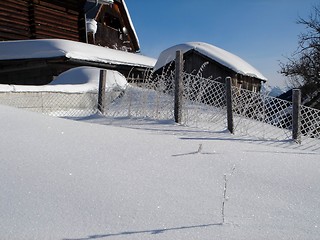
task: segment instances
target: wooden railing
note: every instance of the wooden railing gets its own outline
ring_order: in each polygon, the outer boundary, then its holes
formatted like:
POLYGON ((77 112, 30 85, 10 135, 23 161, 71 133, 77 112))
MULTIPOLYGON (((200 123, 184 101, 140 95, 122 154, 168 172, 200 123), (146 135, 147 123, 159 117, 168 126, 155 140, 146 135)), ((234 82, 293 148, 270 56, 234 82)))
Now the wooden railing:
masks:
POLYGON ((133 52, 133 47, 131 42, 128 37, 124 34, 120 32, 120 30, 115 29, 105 25, 98 23, 98 29, 96 34, 95 35, 95 44, 98 45, 115 49, 121 50, 125 50, 129 52, 133 52))

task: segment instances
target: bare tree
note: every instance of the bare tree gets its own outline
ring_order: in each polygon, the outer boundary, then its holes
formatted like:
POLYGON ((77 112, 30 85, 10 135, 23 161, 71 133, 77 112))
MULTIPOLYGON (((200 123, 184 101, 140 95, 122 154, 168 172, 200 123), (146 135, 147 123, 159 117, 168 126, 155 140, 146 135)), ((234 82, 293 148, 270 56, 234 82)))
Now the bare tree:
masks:
POLYGON ((308 19, 299 18, 296 24, 303 24, 306 28, 306 32, 299 35, 299 39, 297 51, 293 53, 291 57, 288 57, 286 63, 280 63, 281 73, 289 78, 288 80, 292 87, 301 89, 305 97, 303 98, 308 99, 308 105, 320 107, 320 38, 320 6, 314 6, 310 15, 308 19))

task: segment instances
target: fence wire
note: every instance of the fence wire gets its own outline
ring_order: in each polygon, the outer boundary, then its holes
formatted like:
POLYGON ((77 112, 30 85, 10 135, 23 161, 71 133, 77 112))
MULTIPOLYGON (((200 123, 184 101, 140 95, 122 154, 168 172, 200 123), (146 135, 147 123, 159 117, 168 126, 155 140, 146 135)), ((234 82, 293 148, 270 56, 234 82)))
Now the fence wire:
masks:
POLYGON ((320 112, 319 110, 304 106, 301 106, 301 132, 303 136, 305 136, 309 138, 320 139, 320 112))
POLYGON ((218 130, 222 131, 226 129, 226 106, 225 89, 225 85, 219 82, 209 79, 205 79, 200 76, 193 75, 185 73, 183 75, 184 90, 183 115, 183 124, 191 126, 213 130, 218 130))
POLYGON ((148 78, 143 82, 132 79, 130 85, 127 86, 126 90, 115 99, 107 97, 106 108, 104 115, 107 117, 116 118, 145 118, 157 120, 164 120, 173 119, 173 110, 174 100, 172 91, 173 87, 172 82, 169 82, 164 78, 160 76, 155 79, 148 78))
POLYGON ((52 92, 0 92, 0 104, 42 113, 57 117, 82 117, 91 115, 97 112, 97 93, 74 93, 52 92))
POLYGON ((232 89, 235 131, 237 134, 253 136, 263 139, 284 140, 291 139, 292 135, 291 133, 292 127, 292 103, 287 101, 272 97, 259 93, 233 87, 232 89))

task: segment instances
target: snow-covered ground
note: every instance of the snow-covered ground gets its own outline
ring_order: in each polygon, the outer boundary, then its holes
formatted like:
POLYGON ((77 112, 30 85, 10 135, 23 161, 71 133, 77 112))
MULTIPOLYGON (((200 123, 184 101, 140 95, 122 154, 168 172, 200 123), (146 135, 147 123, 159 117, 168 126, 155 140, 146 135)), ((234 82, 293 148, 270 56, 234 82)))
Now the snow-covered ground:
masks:
POLYGON ((210 132, 176 125, 171 122, 136 121, 125 119, 119 120, 112 125, 106 124, 105 119, 97 116, 81 121, 75 121, 54 118, 21 110, 0 106, 0 123, 2 127, 0 142, 1 152, 0 173, 0 240, 49 239, 131 239, 199 239, 203 240, 222 239, 298 239, 319 239, 320 231, 320 162, 318 153, 273 147, 260 141, 248 142, 224 132, 210 132), (226 195, 228 200, 225 204, 225 223, 222 225, 222 208, 224 184, 224 174, 227 174, 227 188, 226 195))

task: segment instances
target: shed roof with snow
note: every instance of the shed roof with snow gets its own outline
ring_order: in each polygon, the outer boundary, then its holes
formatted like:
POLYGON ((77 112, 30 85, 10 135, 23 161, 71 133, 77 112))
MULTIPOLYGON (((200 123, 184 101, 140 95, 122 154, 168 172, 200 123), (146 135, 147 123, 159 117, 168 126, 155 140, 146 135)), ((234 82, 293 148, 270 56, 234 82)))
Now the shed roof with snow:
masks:
POLYGON ((157 62, 154 68, 155 72, 161 68, 162 68, 175 59, 176 51, 181 50, 183 54, 184 54, 192 50, 218 63, 238 74, 245 76, 253 77, 259 79, 263 81, 267 81, 267 78, 255 68, 251 65, 239 57, 225 50, 215 46, 206 43, 200 42, 187 42, 189 43, 180 44, 169 48, 165 50, 161 53, 157 62))
POLYGON ((134 66, 139 67, 151 68, 155 65, 156 61, 155 59, 138 54, 92 45, 83 43, 60 39, 40 39, 38 40, 8 41, 0 42, 0 61, 11 60, 40 59, 63 58, 69 59, 69 61, 76 60, 81 61, 101 63, 115 65, 124 65, 134 67, 134 66))

